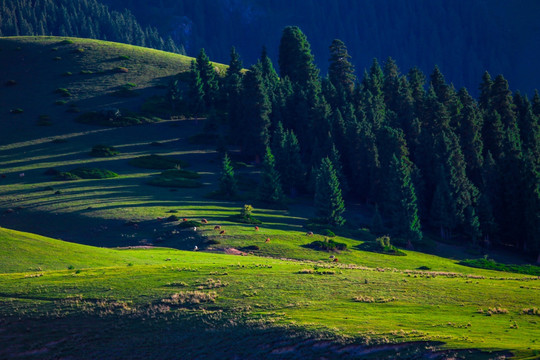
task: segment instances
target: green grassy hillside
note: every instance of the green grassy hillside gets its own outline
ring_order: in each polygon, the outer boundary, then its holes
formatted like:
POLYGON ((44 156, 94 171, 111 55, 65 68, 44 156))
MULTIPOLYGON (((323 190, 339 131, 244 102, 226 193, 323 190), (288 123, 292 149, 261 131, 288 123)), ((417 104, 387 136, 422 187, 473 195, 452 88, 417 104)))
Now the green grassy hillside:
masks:
MULTIPOLYGON (((315 250, 306 245, 317 240, 325 241, 324 229, 309 237, 304 226, 313 215, 312 199, 297 197, 287 210, 266 209, 255 202, 253 216, 263 221, 259 228, 230 220, 247 201, 217 201, 208 196, 217 187, 222 156, 213 146, 191 143, 193 136, 204 139, 204 119, 162 119, 158 122, 122 128, 112 128, 76 123, 65 105, 55 105, 65 88, 72 96, 66 98, 85 111, 115 106, 137 109, 150 94, 165 95, 164 86, 174 74, 187 69, 189 58, 146 49, 91 40, 54 38, 0 38, 0 55, 9 65, 1 70, 2 81, 15 80, 15 84, 0 87, 0 226, 14 230, 0 229, 0 344, 0 357, 70 357, 81 351, 71 347, 72 340, 80 343, 88 358, 126 358, 134 346, 144 343, 141 357, 155 357, 154 349, 162 349, 162 358, 176 357, 174 344, 185 343, 184 358, 248 358, 273 356, 284 359, 314 357, 395 358, 442 349, 510 350, 523 359, 539 352, 539 277, 469 268, 458 264, 458 259, 471 256, 457 247, 433 243, 432 251, 447 258, 404 249, 405 256, 392 256, 365 251, 364 244, 375 238, 365 227, 370 213, 360 204, 347 204, 348 232, 333 239, 347 245, 347 250, 333 253, 315 250), (151 186, 164 170, 139 158, 153 153, 174 159, 160 163, 178 164, 190 171, 179 172, 200 183, 196 188, 151 186), (119 174, 112 178, 68 180, 65 174, 79 168, 106 170, 119 174), (121 99, 107 94, 128 83, 135 83, 139 96, 121 99), (96 145, 113 146, 115 156, 95 157, 90 153, 96 145), (51 126, 36 126, 39 114, 50 115, 51 126), (184 219, 209 223, 183 227, 184 219), (12 115, 10 108, 20 107, 24 112, 12 115), (128 72, 108 71, 123 66, 128 72), (218 224, 225 233, 213 230, 218 224)), ((240 186, 247 199, 252 193, 261 169, 251 164, 235 164, 240 186)), ((463 356, 479 359, 480 354, 467 352, 463 356)))
MULTIPOLYGON (((55 342, 63 334, 61 330, 47 333, 38 323, 53 316, 50 321, 74 332, 91 331, 76 324, 82 315, 89 322, 121 322, 123 337, 139 333, 138 323, 152 312, 152 325, 160 329, 174 319, 193 326, 192 316, 204 317, 208 326, 217 328, 212 341, 233 341, 234 337, 221 332, 222 321, 231 321, 232 326, 248 323, 264 333, 280 332, 283 339, 294 336, 323 337, 334 343, 334 355, 347 347, 346 355, 369 353, 370 346, 417 341, 429 341, 431 346, 440 343, 436 348, 474 348, 486 351, 511 350, 523 358, 539 351, 540 328, 538 315, 524 315, 523 310, 538 307, 538 279, 519 275, 478 270, 463 267, 456 273, 379 268, 326 262, 291 261, 251 256, 241 256, 167 249, 129 250, 101 249, 73 244, 15 231, 0 229, 1 249, 0 300, 0 316, 9 320, 14 313, 20 315, 15 327, 22 326, 21 319, 33 324, 44 337, 34 346, 47 348, 48 354, 69 354, 69 345, 55 342), (56 344, 44 347, 43 342, 56 344)), ((83 338, 81 347, 107 354, 108 341, 98 346, 83 338)), ((11 343, 12 356, 22 348, 26 337, 22 334, 11 343)), ((246 346, 249 355, 261 354, 261 348, 246 346)), ((426 343, 416 343, 416 351, 428 352, 426 343)), ((385 351, 395 355, 396 348, 386 345, 385 351)), ((289 344, 289 352, 300 350, 289 344)), ((471 358, 481 358, 479 353, 474 353, 471 358)), ((186 345, 186 351, 197 351, 186 345)), ((372 350, 380 357, 380 350, 372 350)))

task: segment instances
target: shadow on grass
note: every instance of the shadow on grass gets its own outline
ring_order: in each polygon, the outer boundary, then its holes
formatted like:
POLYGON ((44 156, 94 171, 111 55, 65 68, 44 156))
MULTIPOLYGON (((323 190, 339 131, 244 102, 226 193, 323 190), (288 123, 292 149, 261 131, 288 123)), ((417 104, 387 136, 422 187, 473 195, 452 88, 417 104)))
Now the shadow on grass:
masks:
POLYGON ((347 339, 319 330, 307 330, 299 326, 289 325, 276 326, 263 319, 253 320, 242 314, 228 315, 221 313, 182 312, 163 314, 157 314, 148 309, 146 313, 131 315, 67 315, 60 317, 24 318, 0 318, 0 328, 9 324, 10 332, 0 332, 0 342, 8 345, 0 349, 0 357, 7 359, 36 356, 44 358, 107 359, 132 358, 173 359, 179 358, 230 359, 297 359, 320 358, 361 359, 367 358, 388 359, 409 359, 426 358, 441 359, 453 357, 464 359, 488 359, 509 353, 487 353, 474 350, 440 350, 441 342, 411 342, 398 344, 364 345, 362 339, 347 339))

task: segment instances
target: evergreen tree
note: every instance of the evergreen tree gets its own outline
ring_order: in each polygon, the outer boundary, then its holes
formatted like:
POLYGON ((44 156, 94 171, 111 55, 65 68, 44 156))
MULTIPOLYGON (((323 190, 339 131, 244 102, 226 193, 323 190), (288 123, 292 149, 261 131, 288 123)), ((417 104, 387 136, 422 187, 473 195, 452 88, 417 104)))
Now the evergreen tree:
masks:
POLYGON ((388 180, 390 184, 390 192, 388 196, 390 202, 389 207, 391 210, 391 223, 392 235, 407 240, 409 243, 414 242, 418 242, 422 240, 422 235, 420 223, 420 219, 418 215, 417 200, 415 190, 411 179, 409 167, 406 163, 404 158, 399 159, 394 155, 390 164, 390 177, 388 180))
POLYGON ((315 200, 316 215, 319 221, 334 226, 341 226, 346 222, 342 215, 345 210, 345 207, 341 192, 339 181, 331 161, 328 157, 322 159, 317 175, 316 181, 315 200))
POLYGON ((218 98, 218 93, 219 89, 217 75, 213 65, 210 61, 203 48, 202 47, 196 59, 197 68, 202 82, 204 93, 204 98, 206 107, 210 108, 216 105, 216 102, 218 98))
POLYGON ((266 47, 263 47, 260 59, 261 65, 261 69, 263 78, 267 81, 267 87, 273 91, 275 90, 279 83, 279 77, 277 73, 269 56, 268 56, 266 47))
POLYGON ((482 131, 483 138, 484 142, 484 149, 485 153, 490 152, 494 158, 498 161, 502 156, 504 151, 503 146, 504 137, 505 135, 501 117, 497 111, 493 110, 489 110, 485 117, 484 124, 482 131))
POLYGON ((269 116, 271 109, 271 105, 262 75, 260 67, 260 62, 250 68, 249 72, 244 76, 242 97, 243 101, 242 106, 242 122, 241 137, 242 152, 248 156, 255 158, 262 156, 265 152, 265 148, 270 145, 270 133, 269 135, 270 120, 269 116))
POLYGON ((275 160, 270 148, 267 145, 264 159, 262 164, 263 168, 261 176, 261 180, 258 191, 259 200, 269 203, 279 205, 283 204, 284 198, 282 189, 280 176, 275 167, 275 160))
POLYGON ((342 162, 340 153, 337 148, 335 144, 332 144, 332 146, 329 158, 333 165, 341 187, 343 194, 347 194, 349 190, 348 183, 343 170, 342 162))
POLYGON ((240 75, 243 67, 242 60, 241 62, 240 56, 236 51, 235 46, 231 47, 229 67, 227 69, 226 76, 229 77, 233 74, 240 75))
POLYGON ((482 82, 479 88, 480 92, 479 101, 478 100, 479 106, 482 110, 487 111, 491 108, 491 94, 493 83, 493 81, 489 73, 486 71, 482 77, 482 82))
POLYGON ((330 81, 335 88, 338 94, 344 93, 346 99, 351 99, 353 92, 356 79, 354 72, 354 67, 349 60, 351 58, 343 41, 335 38, 330 46, 330 62, 328 70, 328 76, 330 81))
POLYGON ((222 164, 222 168, 221 175, 219 183, 220 189, 220 193, 225 196, 229 198, 233 198, 237 193, 238 189, 237 188, 237 184, 234 173, 234 170, 231 164, 230 159, 226 152, 222 164))
POLYGON ((481 113, 472 97, 468 93, 466 89, 462 88, 459 93, 459 95, 463 108, 461 114, 459 134, 460 134, 460 142, 466 162, 468 176, 477 184, 479 184, 481 179, 481 171, 483 160, 483 143, 481 129, 482 131, 483 120, 481 113))
POLYGON ((304 167, 301 158, 300 146, 296 136, 292 130, 287 130, 283 135, 283 139, 280 148, 280 157, 276 157, 276 167, 281 175, 282 182, 283 186, 290 194, 294 194, 295 192, 302 184, 304 176, 304 167))
POLYGON ((188 104, 189 109, 192 116, 198 117, 205 109, 204 96, 204 91, 202 82, 198 68, 195 60, 192 60, 191 65, 189 85, 188 104))
POLYGON ((540 117, 540 95, 537 89, 535 92, 532 101, 532 108, 533 114, 537 116, 538 117, 540 117))
POLYGON ((318 79, 319 75, 319 71, 314 64, 314 57, 311 51, 311 47, 304 33, 296 26, 288 26, 284 28, 279 47, 279 57, 278 61, 281 77, 288 77, 292 83, 304 87, 318 79))

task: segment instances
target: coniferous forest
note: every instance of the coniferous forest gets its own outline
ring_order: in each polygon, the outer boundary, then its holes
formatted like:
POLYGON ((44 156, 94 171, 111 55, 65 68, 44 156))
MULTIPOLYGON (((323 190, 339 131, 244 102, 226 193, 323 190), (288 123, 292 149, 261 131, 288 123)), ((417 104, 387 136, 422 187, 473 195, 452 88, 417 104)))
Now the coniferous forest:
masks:
POLYGON ((259 61, 244 73, 240 56, 233 47, 230 54, 230 66, 224 77, 219 77, 203 49, 192 66, 188 90, 174 101, 181 102, 195 115, 206 113, 211 115, 206 131, 213 132, 222 124, 228 129, 225 141, 239 146, 245 159, 263 163, 262 200, 279 205, 285 195, 314 194, 319 221, 339 227, 344 224, 343 212, 348 201, 376 205, 375 223, 381 233, 388 233, 400 245, 423 246, 423 233, 429 232, 448 242, 476 247, 511 246, 536 256, 540 247, 540 97, 537 91, 531 99, 518 92, 512 93, 503 75, 479 74, 479 99, 474 99, 466 88, 456 89, 448 83, 438 66, 428 76, 415 67, 402 73, 395 61, 389 58, 381 62, 374 58, 371 67, 360 76, 356 73, 345 43, 336 39, 329 46, 328 76, 322 77, 316 65, 307 37, 297 26, 284 28, 279 46, 279 75, 263 47, 259 61))

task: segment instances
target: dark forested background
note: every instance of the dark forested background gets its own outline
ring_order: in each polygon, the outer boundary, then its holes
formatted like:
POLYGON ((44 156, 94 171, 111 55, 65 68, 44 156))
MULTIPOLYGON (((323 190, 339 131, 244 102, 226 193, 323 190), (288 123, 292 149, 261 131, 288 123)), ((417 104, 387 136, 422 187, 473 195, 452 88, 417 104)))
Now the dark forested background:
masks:
POLYGON ((266 45, 271 59, 277 61, 277 47, 282 28, 289 25, 298 25, 308 37, 318 66, 326 73, 328 48, 333 39, 339 38, 347 44, 353 63, 360 73, 371 64, 372 58, 385 59, 390 56, 404 69, 416 66, 428 74, 436 64, 456 88, 464 86, 476 96, 481 74, 486 70, 493 74, 503 73, 514 89, 530 94, 540 84, 540 73, 535 65, 540 62, 540 1, 534 0, 429 0, 381 0, 377 1, 363 0, 163 0, 156 1, 134 0, 2 0, 0 11, 0 34, 4 36, 15 35, 68 35, 112 40, 179 52, 194 56, 203 47, 212 60, 227 63, 230 47, 235 46, 246 64, 253 64, 260 54, 261 46, 266 45))
POLYGON ((261 47, 266 44, 271 59, 277 61, 277 48, 282 29, 288 25, 298 25, 309 39, 317 65, 326 73, 328 62, 328 48, 334 38, 339 38, 346 43, 353 62, 360 74, 369 67, 373 58, 383 60, 390 56, 405 70, 415 66, 430 74, 435 64, 457 88, 464 86, 475 96, 484 70, 494 74, 503 73, 514 89, 529 93, 540 85, 540 73, 535 65, 540 63, 540 1, 534 0, 429 0, 380 0, 376 1, 362 0, 176 0, 145 1, 141 0, 102 0, 118 10, 128 7, 143 24, 156 26, 164 37, 169 36, 185 47, 187 54, 194 56, 203 46, 211 59, 227 63, 230 47, 235 46, 246 64, 253 64, 259 56, 261 47))

